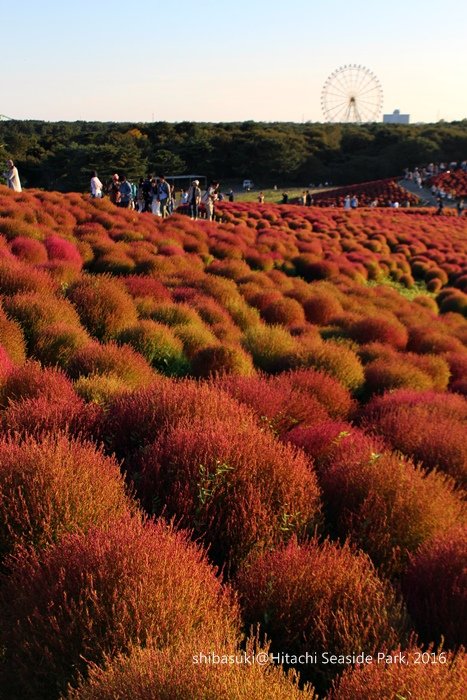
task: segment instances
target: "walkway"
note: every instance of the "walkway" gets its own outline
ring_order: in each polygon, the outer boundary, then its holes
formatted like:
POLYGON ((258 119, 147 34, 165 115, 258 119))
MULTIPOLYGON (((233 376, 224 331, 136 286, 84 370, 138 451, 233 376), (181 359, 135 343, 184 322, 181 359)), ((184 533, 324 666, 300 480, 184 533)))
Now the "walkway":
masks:
MULTIPOLYGON (((398 181, 399 186, 411 193, 417 196, 421 199, 421 206, 429 206, 438 207, 437 196, 433 196, 429 188, 423 187, 420 189, 414 181, 402 179, 398 181)), ((455 201, 444 199, 444 206, 447 208, 453 208, 457 205, 455 201)))

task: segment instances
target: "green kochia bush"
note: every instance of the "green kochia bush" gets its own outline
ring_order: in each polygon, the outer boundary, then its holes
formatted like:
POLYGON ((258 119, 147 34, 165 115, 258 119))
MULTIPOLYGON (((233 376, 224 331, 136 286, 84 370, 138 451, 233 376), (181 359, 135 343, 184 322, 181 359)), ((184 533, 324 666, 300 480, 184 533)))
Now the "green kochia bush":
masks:
POLYGON ((139 320, 136 324, 122 331, 118 337, 118 342, 129 344, 151 363, 153 367, 165 374, 179 376, 188 372, 189 364, 184 354, 182 341, 174 335, 169 327, 151 320, 139 320))

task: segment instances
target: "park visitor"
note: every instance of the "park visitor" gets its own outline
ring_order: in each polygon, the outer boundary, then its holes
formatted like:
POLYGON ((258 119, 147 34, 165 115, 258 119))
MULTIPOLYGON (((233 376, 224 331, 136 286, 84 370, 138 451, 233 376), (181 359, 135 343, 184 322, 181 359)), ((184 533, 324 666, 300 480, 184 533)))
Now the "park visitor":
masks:
POLYGON ((165 219, 169 214, 169 206, 171 194, 170 184, 165 180, 165 175, 160 175, 158 180, 157 189, 156 187, 157 198, 160 204, 160 215, 165 219))
POLYGON ((14 164, 13 160, 9 159, 6 164, 8 169, 7 171, 3 173, 3 177, 6 179, 8 188, 18 192, 22 191, 18 170, 14 164))
POLYGON ((197 220, 199 211, 199 206, 201 199, 201 191, 199 187, 199 180, 194 180, 188 191, 187 198, 188 202, 190 206, 190 215, 192 219, 197 220))
POLYGON ((113 204, 118 205, 120 202, 121 197, 120 190, 120 183, 118 174, 114 174, 110 183, 108 187, 108 192, 110 200, 113 204))
POLYGON ((102 196, 103 185, 98 176, 97 171, 93 170, 90 183, 91 197, 94 198, 101 198, 102 196))
POLYGON ((122 175, 120 182, 120 197, 119 206, 122 208, 130 208, 132 200, 132 186, 127 180, 126 176, 122 175))
POLYGON ((212 221, 214 216, 214 204, 218 197, 219 182, 213 181, 209 186, 204 195, 202 200, 205 206, 206 214, 206 218, 210 221, 212 221))

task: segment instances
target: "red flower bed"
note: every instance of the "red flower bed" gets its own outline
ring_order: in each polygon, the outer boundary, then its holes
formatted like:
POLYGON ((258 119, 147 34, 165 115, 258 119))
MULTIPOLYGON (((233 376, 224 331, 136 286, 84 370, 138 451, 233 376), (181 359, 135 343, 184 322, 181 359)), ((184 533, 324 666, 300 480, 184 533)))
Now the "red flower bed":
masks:
POLYGON ((313 201, 316 206, 325 207, 342 207, 346 196, 357 196, 360 206, 369 206, 376 200, 378 206, 388 206, 392 202, 398 202, 402 207, 407 202, 411 205, 417 205, 420 201, 418 197, 409 192, 403 188, 392 178, 367 182, 331 189, 313 194, 313 201))

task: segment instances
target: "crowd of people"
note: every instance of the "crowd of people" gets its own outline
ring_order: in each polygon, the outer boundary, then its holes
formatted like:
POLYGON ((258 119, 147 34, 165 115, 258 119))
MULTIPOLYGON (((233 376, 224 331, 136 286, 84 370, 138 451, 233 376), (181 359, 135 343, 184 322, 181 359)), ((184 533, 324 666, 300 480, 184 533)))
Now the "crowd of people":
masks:
POLYGON ((427 165, 416 167, 412 170, 406 168, 404 172, 404 178, 409 181, 413 181, 420 189, 434 177, 443 173, 457 170, 461 170, 467 173, 467 159, 459 162, 457 161, 434 163, 430 163, 427 165))
POLYGON ((433 183, 433 178, 440 179, 436 176, 452 173, 459 171, 467 174, 467 160, 455 161, 435 163, 430 163, 424 166, 416 167, 412 170, 405 168, 404 177, 408 182, 414 182, 421 190, 424 186, 429 188, 432 196, 436 198, 437 206, 436 214, 441 215, 444 211, 445 203, 455 205, 458 215, 462 217, 465 210, 464 198, 456 192, 454 188, 447 188, 441 184, 433 183))
MULTIPOLYGON (((112 203, 119 207, 133 209, 139 212, 149 212, 165 218, 176 210, 189 214, 192 219, 197 219, 201 216, 213 221, 215 214, 215 203, 225 198, 220 189, 219 181, 212 181, 203 193, 198 179, 193 180, 189 188, 177 190, 162 174, 157 177, 149 175, 139 180, 138 184, 129 181, 124 174, 114 174, 105 186, 99 178, 97 172, 92 171, 89 190, 92 198, 100 198, 107 195, 112 203)), ((467 161, 432 164, 411 170, 407 168, 404 175, 406 180, 415 182, 420 188, 435 175, 452 170, 461 170, 467 173, 467 161)), ((22 191, 18 169, 10 158, 6 163, 7 169, 2 173, 8 187, 17 192, 22 191)), ((433 184, 431 188, 432 195, 437 198, 437 214, 443 214, 445 200, 452 201, 456 200, 456 193, 448 192, 433 184)), ((359 205, 358 196, 346 195, 341 204, 345 210, 357 209, 359 205)), ((311 207, 314 201, 310 190, 304 190, 299 198, 299 203, 311 207)), ((465 210, 464 198, 460 198, 456 203, 457 215, 462 216, 465 210)), ((282 204, 289 204, 289 194, 285 191, 282 195, 282 204)), ((396 209, 400 206, 397 200, 391 201, 387 205, 396 209)), ((263 192, 259 192, 257 200, 261 205, 265 200, 263 192)), ((231 189, 227 196, 230 202, 234 202, 234 193, 231 189)), ((376 198, 369 206, 375 207, 379 205, 376 198)), ((410 206, 408 200, 405 205, 410 206)))
MULTIPOLYGON (((135 209, 140 212, 150 212, 165 219, 177 209, 190 215, 192 219, 198 219, 202 213, 209 220, 213 220, 215 211, 215 202, 221 200, 224 196, 220 191, 218 181, 212 181, 203 193, 200 187, 200 182, 195 178, 188 189, 181 189, 177 191, 174 184, 169 183, 163 174, 156 177, 149 175, 139 180, 138 184, 128 181, 125 175, 114 174, 106 186, 101 182, 96 171, 93 171, 90 183, 91 197, 100 198, 107 194, 112 202, 118 207, 135 209)), ((229 194, 229 199, 233 202, 233 190, 229 194)))

